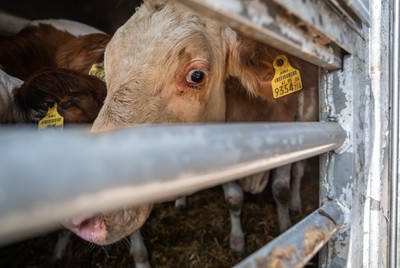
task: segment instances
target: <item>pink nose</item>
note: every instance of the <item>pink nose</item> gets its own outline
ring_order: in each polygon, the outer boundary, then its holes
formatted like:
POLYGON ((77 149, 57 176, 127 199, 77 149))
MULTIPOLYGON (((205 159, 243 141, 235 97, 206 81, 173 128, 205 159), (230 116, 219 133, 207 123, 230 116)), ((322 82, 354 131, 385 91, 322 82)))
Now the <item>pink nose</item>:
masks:
POLYGON ((104 220, 102 215, 95 216, 89 217, 85 216, 77 217, 68 221, 64 222, 64 226, 76 234, 83 239, 96 244, 102 245, 106 244, 107 234, 107 227, 104 220))
POLYGON ((69 221, 72 226, 78 227, 84 223, 85 221, 90 220, 90 218, 94 215, 83 215, 78 217, 77 217, 70 220, 69 221))

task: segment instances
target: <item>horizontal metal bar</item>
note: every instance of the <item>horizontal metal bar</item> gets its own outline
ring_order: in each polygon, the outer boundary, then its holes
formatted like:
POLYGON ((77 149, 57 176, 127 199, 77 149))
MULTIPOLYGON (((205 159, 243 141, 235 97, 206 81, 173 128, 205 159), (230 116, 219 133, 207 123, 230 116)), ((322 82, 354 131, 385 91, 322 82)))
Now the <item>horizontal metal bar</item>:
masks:
MULTIPOLYGON (((361 20, 369 26, 370 26, 371 22, 371 18, 369 10, 369 0, 363 0, 365 1, 359 0, 351 0, 333 1, 331 0, 331 2, 337 5, 340 5, 344 10, 349 9, 361 20)), ((351 14, 346 14, 349 15, 351 14)))
POLYGON ((230 0, 229 4, 225 1, 203 0, 174 0, 204 15, 213 18, 222 22, 241 32, 269 45, 280 49, 290 54, 329 70, 339 69, 342 65, 340 52, 326 44, 322 44, 313 40, 313 36, 308 36, 308 32, 301 29, 293 19, 288 14, 284 14, 279 6, 271 0, 257 1, 252 1, 234 0, 230 0))
POLYGON ((337 123, 314 123, 231 124, 160 126, 150 126, 116 130, 112 132, 92 134, 79 130, 66 129, 62 132, 39 132, 31 130, 1 128, 0 136, 0 244, 28 234, 34 230, 46 228, 60 220, 84 213, 95 212, 114 209, 120 207, 167 200, 230 181, 235 179, 329 151, 339 147, 347 135, 337 123))
POLYGON ((340 227, 344 222, 345 216, 344 212, 339 204, 333 201, 329 201, 321 207, 275 239, 245 259, 234 267, 258 268, 261 267, 303 267, 319 250, 340 227))
POLYGON ((357 55, 361 58, 359 46, 364 44, 365 37, 362 34, 360 29, 351 26, 341 17, 324 1, 312 1, 284 0, 272 0, 277 4, 285 8, 290 13, 301 19, 303 23, 310 27, 315 28, 319 33, 332 41, 348 53, 357 55))

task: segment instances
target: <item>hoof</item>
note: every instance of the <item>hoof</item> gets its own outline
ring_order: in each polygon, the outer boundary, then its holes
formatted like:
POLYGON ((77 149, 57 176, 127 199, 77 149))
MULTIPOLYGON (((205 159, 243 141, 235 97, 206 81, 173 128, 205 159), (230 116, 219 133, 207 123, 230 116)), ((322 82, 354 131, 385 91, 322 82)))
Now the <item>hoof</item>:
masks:
POLYGON ((185 205, 177 205, 176 204, 175 209, 180 212, 184 212, 187 211, 187 206, 185 205))
POLYGON ((243 257, 245 254, 245 245, 244 236, 238 235, 231 235, 230 242, 230 249, 233 255, 234 255, 237 257, 243 257))
POLYGON ((291 209, 290 208, 289 213, 291 217, 299 216, 301 213, 302 212, 301 209, 291 209))

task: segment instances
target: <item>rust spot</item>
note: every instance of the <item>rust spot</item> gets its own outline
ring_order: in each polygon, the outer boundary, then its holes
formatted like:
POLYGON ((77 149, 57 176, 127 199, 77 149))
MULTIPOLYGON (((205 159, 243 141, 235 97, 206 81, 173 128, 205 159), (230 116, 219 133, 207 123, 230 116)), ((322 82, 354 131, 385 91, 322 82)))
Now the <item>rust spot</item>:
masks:
POLYGON ((326 238, 324 233, 321 229, 316 227, 312 227, 305 232, 304 237, 303 243, 304 251, 304 257, 313 253, 317 246, 324 242, 326 238))
POLYGON ((264 268, 284 268, 288 267, 287 264, 290 259, 291 259, 295 249, 294 246, 289 246, 285 248, 276 248, 267 256, 263 258, 259 258, 255 260, 255 263, 257 267, 264 268))

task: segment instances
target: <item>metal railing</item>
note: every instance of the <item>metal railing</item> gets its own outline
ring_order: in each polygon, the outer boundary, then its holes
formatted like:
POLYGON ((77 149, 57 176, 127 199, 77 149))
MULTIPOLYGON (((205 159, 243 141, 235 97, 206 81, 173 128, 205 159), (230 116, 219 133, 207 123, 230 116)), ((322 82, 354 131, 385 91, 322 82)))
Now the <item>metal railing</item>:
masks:
POLYGON ((329 201, 288 230, 235 266, 236 267, 256 268, 261 267, 303 267, 322 247, 330 238, 345 222, 345 212, 340 204, 333 201, 329 201))
POLYGON ((0 244, 4 244, 50 228, 60 220, 83 213, 114 209, 123 206, 170 200, 176 197, 227 182, 248 175, 317 155, 338 148, 345 140, 345 132, 337 123, 281 123, 263 124, 250 124, 153 126, 116 130, 112 132, 93 134, 80 130, 65 130, 61 132, 40 132, 15 128, 0 129, 0 244))

